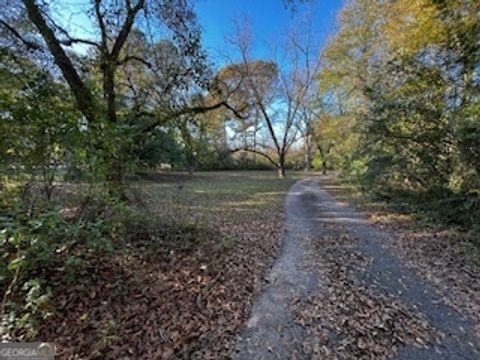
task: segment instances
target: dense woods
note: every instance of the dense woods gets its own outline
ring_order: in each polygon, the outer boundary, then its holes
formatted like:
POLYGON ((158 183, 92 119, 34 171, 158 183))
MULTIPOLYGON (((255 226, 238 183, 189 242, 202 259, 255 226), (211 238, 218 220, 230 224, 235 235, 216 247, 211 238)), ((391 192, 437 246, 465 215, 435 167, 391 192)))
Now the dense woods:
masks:
MULTIPOLYGON (((270 169, 283 179, 291 170, 333 172, 368 195, 405 206, 430 212, 437 218, 461 226, 480 240, 480 2, 475 0, 348 1, 340 15, 338 30, 321 49, 309 20, 302 23, 303 31, 285 33, 268 58, 256 58, 252 51, 255 41, 246 24, 228 37, 229 61, 218 66, 202 46, 202 30, 195 13, 195 4, 187 0, 86 0, 73 11, 67 1, 0 0, 0 266, 0 310, 2 339, 34 339, 41 323, 55 312, 50 303, 59 290, 72 284, 103 259, 122 253, 129 239, 150 235, 156 227, 174 226, 180 239, 192 230, 191 224, 155 223, 144 206, 145 195, 138 191, 138 183, 156 171, 243 170, 270 169), (65 20, 65 13, 74 11, 89 19, 92 30, 85 32, 65 20)), ((293 11, 304 2, 285 2, 286 11, 293 11)))
POLYGON ((479 215, 479 112, 479 28, 478 13, 480 4, 476 1, 408 1, 380 2, 359 0, 351 3, 342 13, 339 31, 323 52, 323 66, 319 75, 324 120, 318 120, 319 145, 326 148, 321 150, 354 181, 362 184, 364 190, 389 198, 408 198, 412 202, 437 210, 449 220, 478 227, 479 215))

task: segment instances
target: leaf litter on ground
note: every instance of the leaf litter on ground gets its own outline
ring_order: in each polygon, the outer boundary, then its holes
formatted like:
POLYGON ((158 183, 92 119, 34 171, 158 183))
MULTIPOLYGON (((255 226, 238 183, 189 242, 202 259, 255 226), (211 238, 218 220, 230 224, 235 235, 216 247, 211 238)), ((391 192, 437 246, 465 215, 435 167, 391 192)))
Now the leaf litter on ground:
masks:
POLYGON ((356 240, 348 235, 340 224, 323 224, 324 230, 319 237, 305 239, 310 250, 308 268, 319 275, 321 285, 318 291, 305 300, 296 299, 292 304, 296 322, 304 327, 308 334, 304 341, 303 350, 310 359, 387 359, 394 355, 401 346, 410 345, 421 347, 440 341, 443 335, 430 325, 424 316, 409 309, 391 294, 363 281, 361 276, 371 259, 356 250, 356 240))
POLYGON ((283 198, 293 180, 278 181, 273 174, 262 172, 235 173, 202 174, 190 181, 182 182, 181 187, 175 182, 148 182, 144 187, 148 192, 149 207, 144 219, 156 221, 141 223, 149 228, 131 226, 131 237, 125 240, 125 248, 109 257, 88 262, 73 286, 57 288, 53 300, 53 316, 41 324, 38 337, 58 345, 58 359, 88 358, 93 359, 141 358, 158 359, 217 359, 228 358, 233 346, 234 336, 247 317, 255 297, 264 282, 265 274, 279 250, 283 228, 283 198))

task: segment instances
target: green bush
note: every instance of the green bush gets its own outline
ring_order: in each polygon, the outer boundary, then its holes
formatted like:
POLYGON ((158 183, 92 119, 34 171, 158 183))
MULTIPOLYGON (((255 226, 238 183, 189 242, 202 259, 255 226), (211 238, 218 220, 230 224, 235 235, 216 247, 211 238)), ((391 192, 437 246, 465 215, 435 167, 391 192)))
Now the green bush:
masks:
POLYGON ((91 218, 79 216, 74 219, 66 220, 58 208, 47 208, 34 215, 28 214, 23 207, 17 206, 3 206, 1 210, 0 225, 0 250, 2 259, 0 267, 0 291, 3 295, 1 313, 2 318, 1 335, 8 338, 8 334, 14 333, 27 338, 34 338, 37 323, 50 315, 49 302, 53 291, 52 286, 66 285, 74 283, 87 258, 100 256, 110 253, 114 250, 113 235, 119 229, 114 218, 109 219, 102 217, 91 218))

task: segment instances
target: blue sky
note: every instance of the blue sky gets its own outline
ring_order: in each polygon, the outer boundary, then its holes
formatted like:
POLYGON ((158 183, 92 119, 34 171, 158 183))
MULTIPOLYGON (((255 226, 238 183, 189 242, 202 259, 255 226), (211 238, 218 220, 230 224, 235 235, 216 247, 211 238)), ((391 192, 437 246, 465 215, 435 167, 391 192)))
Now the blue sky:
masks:
POLYGON ((205 46, 216 60, 221 61, 217 56, 226 50, 225 37, 234 33, 234 21, 247 18, 249 20, 255 43, 254 56, 259 58, 267 57, 269 52, 267 43, 278 39, 295 26, 310 8, 313 15, 313 28, 315 39, 319 41, 321 45, 325 43, 329 36, 335 31, 337 15, 344 4, 344 0, 311 0, 304 5, 298 3, 296 12, 292 14, 290 10, 285 8, 283 0, 198 0, 196 7, 200 23, 203 29, 203 40, 205 46))
MULTIPOLYGON (((270 50, 268 44, 281 39, 286 33, 297 25, 296 31, 302 32, 302 27, 298 27, 298 23, 307 12, 313 13, 312 28, 314 37, 320 46, 324 45, 329 36, 335 32, 336 22, 338 13, 344 4, 345 0, 309 0, 304 4, 296 0, 297 10, 294 14, 290 9, 285 8, 283 0, 195 0, 195 7, 202 30, 203 44, 208 51, 213 61, 220 65, 226 60, 222 55, 228 52, 225 39, 229 35, 233 35, 235 31, 235 21, 248 19, 255 44, 253 56, 257 58, 268 58, 270 50)), ((87 35, 87 37, 95 35, 87 31, 91 27, 89 18, 80 10, 89 7, 89 2, 85 0, 66 0, 52 3, 58 7, 59 13, 65 16, 61 19, 72 25, 73 34, 77 36, 87 35)), ((82 52, 82 46, 78 46, 77 50, 82 52)))

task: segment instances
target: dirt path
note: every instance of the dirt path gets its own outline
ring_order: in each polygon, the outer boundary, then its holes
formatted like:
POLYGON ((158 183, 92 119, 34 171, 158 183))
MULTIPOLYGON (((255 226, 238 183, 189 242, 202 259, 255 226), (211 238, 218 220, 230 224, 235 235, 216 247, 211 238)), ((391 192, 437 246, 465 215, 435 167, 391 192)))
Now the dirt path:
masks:
POLYGON ((291 189, 286 200, 286 229, 282 252, 268 275, 268 284, 253 308, 251 316, 244 331, 239 336, 235 359, 380 359, 384 358, 407 359, 480 359, 480 341, 474 334, 475 324, 444 304, 441 297, 418 276, 380 244, 389 235, 376 229, 351 208, 337 201, 327 192, 319 188, 317 181, 313 178, 298 181, 291 189))

